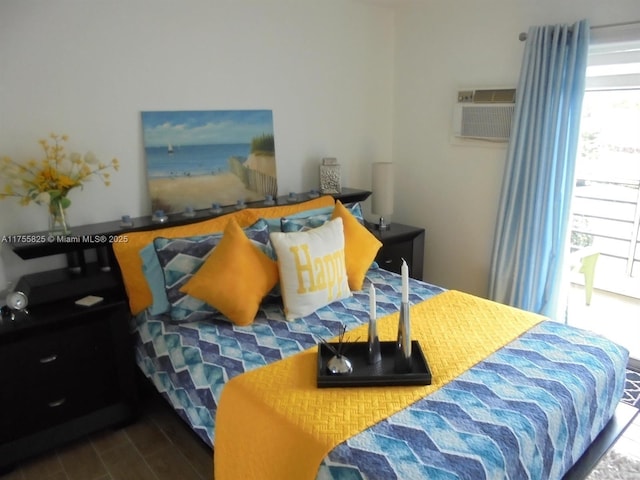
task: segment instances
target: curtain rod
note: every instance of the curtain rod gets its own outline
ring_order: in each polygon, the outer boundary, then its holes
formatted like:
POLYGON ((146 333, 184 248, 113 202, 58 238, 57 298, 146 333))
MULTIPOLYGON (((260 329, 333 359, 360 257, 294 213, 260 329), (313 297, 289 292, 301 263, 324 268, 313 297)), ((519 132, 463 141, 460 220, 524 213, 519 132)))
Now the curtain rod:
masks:
MULTIPOLYGON (((590 29, 595 29, 615 27, 632 25, 636 25, 640 24, 640 21, 627 21, 629 22, 624 22, 608 24, 603 25, 591 26, 590 29)), ((527 33, 525 32, 521 32, 518 37, 520 41, 525 41, 527 38, 527 33)))

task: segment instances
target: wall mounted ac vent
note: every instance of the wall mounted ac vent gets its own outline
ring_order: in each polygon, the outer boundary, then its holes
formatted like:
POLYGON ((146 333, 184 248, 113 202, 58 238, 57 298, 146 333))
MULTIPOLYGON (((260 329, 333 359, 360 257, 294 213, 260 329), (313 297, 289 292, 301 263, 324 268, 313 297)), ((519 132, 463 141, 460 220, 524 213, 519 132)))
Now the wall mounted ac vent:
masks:
POLYGON ((453 123, 454 135, 458 137, 501 142, 505 142, 509 140, 512 119, 515 108, 515 89, 487 89, 483 90, 467 90, 458 92, 458 101, 454 108, 453 123))

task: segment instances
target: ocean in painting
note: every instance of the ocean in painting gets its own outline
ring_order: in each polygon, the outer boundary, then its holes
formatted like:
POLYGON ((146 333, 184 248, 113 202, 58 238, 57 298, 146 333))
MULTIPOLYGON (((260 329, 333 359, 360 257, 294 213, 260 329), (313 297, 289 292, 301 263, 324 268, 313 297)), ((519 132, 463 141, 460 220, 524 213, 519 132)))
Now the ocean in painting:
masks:
POLYGON ((232 157, 247 158, 250 153, 250 143, 245 143, 233 144, 189 145, 175 145, 160 147, 145 147, 147 166, 147 173, 149 178, 160 178, 193 176, 225 173, 229 171, 228 159, 232 157))

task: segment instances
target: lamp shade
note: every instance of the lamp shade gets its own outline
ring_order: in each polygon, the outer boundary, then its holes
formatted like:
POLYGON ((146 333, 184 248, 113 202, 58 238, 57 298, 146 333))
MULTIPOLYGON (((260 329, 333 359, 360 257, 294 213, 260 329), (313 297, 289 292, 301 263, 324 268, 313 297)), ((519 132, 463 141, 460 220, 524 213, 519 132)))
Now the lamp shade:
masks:
POLYGON ((372 164, 372 213, 381 217, 389 216, 393 213, 394 205, 394 195, 393 188, 394 180, 393 176, 394 168, 394 164, 390 162, 377 162, 372 164))

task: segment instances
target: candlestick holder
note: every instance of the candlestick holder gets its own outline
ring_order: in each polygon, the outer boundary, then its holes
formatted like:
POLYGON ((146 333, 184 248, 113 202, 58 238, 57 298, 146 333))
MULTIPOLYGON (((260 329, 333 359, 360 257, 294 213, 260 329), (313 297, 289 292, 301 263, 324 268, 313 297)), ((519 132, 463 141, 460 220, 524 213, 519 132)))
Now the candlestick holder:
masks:
POLYGON ((394 368, 397 373, 406 373, 411 371, 412 367, 411 357, 412 359, 411 344, 410 319, 410 311, 408 302, 402 302, 400 310, 398 329, 398 334, 396 346, 395 364, 394 368))
POLYGON ((369 320, 368 335, 368 364, 375 364, 381 362, 381 355, 380 344, 377 329, 377 319, 372 315, 369 320))

